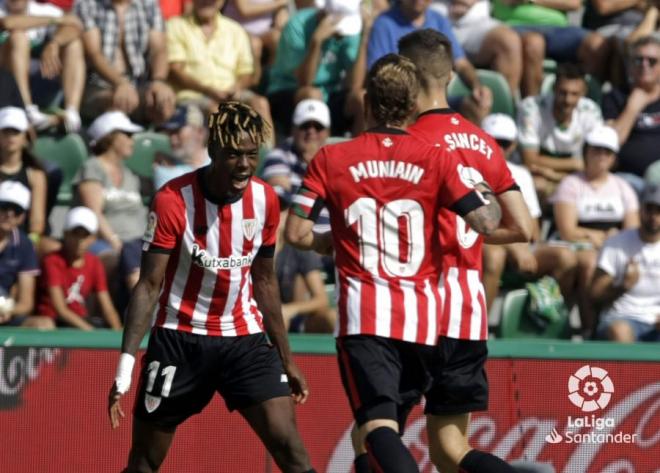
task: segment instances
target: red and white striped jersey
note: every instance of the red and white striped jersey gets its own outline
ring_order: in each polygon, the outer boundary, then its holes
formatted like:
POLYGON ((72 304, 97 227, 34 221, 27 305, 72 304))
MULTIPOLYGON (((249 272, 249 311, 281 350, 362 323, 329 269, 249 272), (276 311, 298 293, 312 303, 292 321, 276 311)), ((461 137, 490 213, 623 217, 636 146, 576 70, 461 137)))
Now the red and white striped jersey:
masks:
MULTIPOLYGON (((486 340, 488 335, 488 325, 485 293, 482 281, 482 257, 483 237, 469 227, 461 217, 442 209, 440 213, 440 240, 443 250, 443 275, 441 292, 444 300, 442 313, 438 324, 441 335, 451 338, 473 340, 486 340)), ((408 129, 411 134, 433 145, 444 148, 464 165, 463 172, 476 181, 485 180, 497 195, 517 188, 499 146, 491 136, 459 114, 449 109, 436 109, 421 114, 416 122, 408 129)))
POLYGON ((374 129, 350 141, 322 148, 309 165, 301 190, 295 197, 293 211, 304 217, 313 216, 323 202, 329 211, 335 251, 338 287, 338 336, 359 334, 379 336, 411 342, 432 345, 437 341, 437 313, 440 306, 439 279, 441 272, 441 247, 437 244, 438 222, 437 216, 441 207, 450 207, 463 215, 485 203, 460 178, 457 161, 445 151, 427 145, 401 130, 391 129, 374 129))
POLYGON ((213 201, 204 189, 202 171, 198 170, 170 181, 155 195, 142 250, 154 252, 162 251, 171 253, 156 310, 156 326, 211 336, 240 336, 263 331, 262 316, 254 300, 250 270, 253 259, 259 254, 272 254, 279 222, 279 203, 275 190, 254 176, 242 195, 234 201, 218 203, 213 201))

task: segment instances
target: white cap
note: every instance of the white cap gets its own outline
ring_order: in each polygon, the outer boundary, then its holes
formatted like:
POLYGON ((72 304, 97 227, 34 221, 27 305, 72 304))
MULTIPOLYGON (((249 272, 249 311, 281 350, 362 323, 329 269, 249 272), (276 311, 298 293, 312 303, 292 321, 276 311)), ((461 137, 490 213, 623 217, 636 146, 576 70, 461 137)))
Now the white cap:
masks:
POLYGON ((339 20, 337 24, 337 34, 344 36, 350 36, 359 34, 362 29, 362 18, 360 12, 360 0, 326 0, 325 5, 325 11, 330 15, 336 16, 339 20))
POLYGON ((95 119, 88 129, 88 134, 91 140, 90 144, 95 145, 100 139, 115 131, 121 131, 129 133, 134 133, 143 131, 143 127, 130 121, 127 115, 120 111, 108 111, 95 119))
POLYGON ((315 99, 306 99, 299 102, 294 110, 293 119, 293 125, 298 126, 310 121, 318 122, 326 128, 329 128, 331 123, 330 116, 330 112, 328 106, 322 101, 315 99))
POLYGON ((586 135, 585 140, 586 144, 595 147, 599 147, 607 149, 617 154, 619 150, 619 140, 618 135, 615 129, 606 125, 601 125, 593 129, 586 135))
POLYGON ((487 133, 497 140, 515 141, 517 137, 517 126, 513 119, 508 115, 500 113, 495 113, 484 118, 481 124, 481 128, 487 133))
POLYGON ((21 108, 11 106, 0 108, 0 129, 14 129, 23 132, 27 131, 29 127, 28 119, 25 111, 21 108))
POLYGON ((6 180, 0 183, 0 202, 9 202, 17 205, 26 211, 30 208, 31 196, 30 190, 21 183, 17 181, 6 180))
POLYGON ((66 231, 81 227, 88 231, 91 234, 96 234, 98 230, 98 219, 95 213, 89 208, 82 206, 72 208, 68 211, 65 218, 64 229, 66 231))

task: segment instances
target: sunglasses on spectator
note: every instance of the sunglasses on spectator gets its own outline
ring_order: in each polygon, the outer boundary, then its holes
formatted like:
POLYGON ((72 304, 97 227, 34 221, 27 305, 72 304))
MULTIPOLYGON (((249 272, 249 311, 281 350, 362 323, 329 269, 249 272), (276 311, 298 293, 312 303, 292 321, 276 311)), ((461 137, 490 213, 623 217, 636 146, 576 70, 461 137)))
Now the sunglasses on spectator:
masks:
POLYGON ((645 63, 646 63, 651 67, 653 67, 657 65, 659 59, 657 57, 647 56, 635 56, 633 59, 635 66, 641 66, 645 63))
POLYGON ((505 149, 505 150, 509 148, 513 142, 513 141, 501 139, 497 139, 496 141, 499 146, 503 149, 505 149))
POLYGON ((10 202, 0 202, 0 211, 5 212, 10 212, 10 211, 14 213, 14 215, 19 216, 25 213, 25 209, 14 203, 10 202))
POLYGON ((318 133, 326 128, 321 124, 317 122, 313 121, 307 121, 309 122, 305 122, 298 126, 298 128, 302 130, 306 130, 313 127, 318 133))

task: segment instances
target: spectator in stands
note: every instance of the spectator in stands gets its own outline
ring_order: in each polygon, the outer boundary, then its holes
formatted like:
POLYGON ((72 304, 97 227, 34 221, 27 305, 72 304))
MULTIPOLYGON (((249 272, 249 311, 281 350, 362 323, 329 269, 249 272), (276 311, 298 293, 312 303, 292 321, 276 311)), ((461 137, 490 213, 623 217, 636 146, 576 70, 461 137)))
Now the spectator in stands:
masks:
POLYGON ((279 188, 281 215, 276 244, 275 263, 282 304, 282 316, 288 330, 303 331, 307 333, 332 333, 336 316, 333 310, 329 307, 323 279, 323 262, 321 256, 313 252, 298 250, 284 241, 284 229, 288 212, 291 202, 292 194, 279 188))
POLYGON ((452 50, 455 71, 473 93, 462 100, 450 97, 448 102, 452 108, 457 109, 467 118, 478 124, 490 112, 492 105, 492 96, 491 91, 480 83, 476 70, 468 60, 462 47, 455 35, 449 20, 439 13, 429 8, 431 0, 402 0, 376 18, 371 31, 367 52, 367 64, 369 68, 378 59, 388 53, 396 53, 399 39, 406 34, 420 28, 430 28, 439 31, 449 38, 452 44, 452 50))
POLYGON ((562 179, 552 200, 554 204, 554 218, 561 241, 573 243, 572 247, 577 251, 577 294, 584 335, 590 335, 594 329, 595 315, 589 297, 589 290, 592 278, 596 268, 597 254, 606 239, 623 229, 639 227, 639 207, 636 193, 626 181, 610 171, 615 162, 619 146, 617 134, 613 128, 603 125, 592 130, 585 138, 584 163, 584 171, 572 174, 562 179))
MULTIPOLYGON (((314 99, 305 99, 297 104, 293 116, 292 136, 286 139, 284 143, 272 150, 266 155, 261 173, 262 178, 277 190, 281 188, 284 192, 295 194, 300 187, 308 165, 321 147, 325 145, 329 136, 331 124, 330 110, 324 102, 314 99)), ((316 231, 329 231, 329 214, 323 208, 316 225, 323 225, 316 231)))
POLYGON ((172 153, 157 153, 154 162, 154 185, 157 190, 167 182, 174 178, 210 163, 210 159, 206 145, 208 131, 204 121, 204 115, 198 107, 192 104, 178 107, 175 113, 167 122, 158 127, 158 131, 168 134, 172 153))
POLYGON ((53 328, 52 320, 41 317, 30 317, 34 307, 36 276, 40 273, 36 254, 33 246, 27 236, 20 228, 30 204, 31 197, 29 189, 19 182, 13 181, 5 181, 0 184, 0 326, 26 326, 36 328, 53 328))
POLYGON ((557 184, 565 175, 583 169, 582 151, 585 135, 596 126, 602 123, 601 111, 597 104, 584 96, 587 89, 586 81, 583 72, 575 65, 567 63, 558 67, 552 93, 526 98, 519 104, 518 117, 519 140, 523 161, 534 176, 536 189, 543 205, 553 192, 557 184))
POLYGON ((597 334, 601 338, 627 343, 638 341, 660 341, 660 293, 658 289, 658 282, 660 263, 660 186, 650 184, 642 192, 640 215, 641 224, 639 228, 624 230, 606 241, 599 255, 598 266, 591 288, 591 295, 595 303, 603 308, 597 334))
POLYGON ((498 20, 491 17, 489 0, 440 0, 433 3, 432 8, 450 19, 456 37, 472 64, 478 67, 490 68, 502 74, 507 81, 514 97, 518 97, 523 68, 522 57, 522 43, 519 35, 512 29, 498 20))
POLYGON ((85 207, 76 207, 69 210, 65 218, 62 248, 45 256, 42 262, 42 272, 39 282, 37 313, 50 318, 58 325, 86 330, 107 326, 114 329, 122 328, 119 316, 109 296, 104 268, 100 260, 87 250, 95 240, 98 229, 98 219, 93 211, 85 207), (86 306, 87 298, 92 295, 95 295, 102 318, 89 315, 86 306))
POLYGON ((653 10, 657 11, 652 2, 644 0, 587 0, 585 4, 585 9, 582 18, 582 26, 589 30, 595 31, 608 40, 610 52, 608 66, 605 71, 605 75, 602 79, 618 86, 622 86, 626 79, 625 69, 626 45, 630 36, 653 10))
POLYGON ((268 83, 267 93, 278 129, 285 137, 290 129, 291 113, 296 103, 305 98, 313 98, 322 100, 328 104, 332 115, 332 133, 337 136, 351 129, 354 115, 362 112, 355 107, 356 99, 350 96, 350 80, 352 69, 357 58, 362 30, 362 21, 358 2, 354 0, 327 0, 324 8, 308 8, 300 10, 289 20, 282 33, 268 83))
POLYGON ((170 76, 177 92, 177 100, 179 104, 194 103, 207 112, 213 112, 219 103, 229 100, 238 100, 246 103, 256 110, 263 118, 272 123, 268 101, 249 89, 253 84, 254 62, 252 56, 249 36, 238 23, 218 13, 225 0, 193 0, 193 8, 191 14, 169 20, 167 28, 167 41, 170 76))
POLYGON ((486 293, 486 302, 489 310, 498 293, 500 281, 506 267, 528 278, 535 279, 549 274, 556 279, 566 300, 573 296, 577 261, 575 253, 569 248, 550 245, 540 241, 540 232, 538 220, 541 216, 541 209, 531 173, 523 166, 510 162, 517 145, 517 128, 513 119, 505 114, 491 114, 482 123, 482 128, 495 139, 505 155, 511 173, 521 190, 523 197, 534 220, 532 244, 526 243, 519 243, 504 245, 485 244, 483 248, 483 281, 486 293))
POLYGON ((29 124, 27 116, 23 109, 15 107, 5 107, 0 110, 0 181, 18 181, 29 190, 31 197, 28 214, 26 218, 21 219, 21 226, 36 243, 44 233, 46 226, 46 207, 47 185, 46 174, 37 160, 28 148, 28 132, 29 124))
POLYGON ((30 87, 30 59, 34 58, 39 60, 40 76, 47 80, 61 79, 65 109, 61 118, 67 132, 76 132, 80 129, 81 123, 79 110, 85 81, 85 62, 82 44, 80 39, 82 28, 78 19, 72 15, 65 15, 62 10, 53 5, 39 3, 33 0, 5 0, 0 6, 0 28, 2 32, 0 36, 0 65, 10 70, 15 78, 31 124, 38 130, 44 129, 57 123, 54 117, 44 114, 33 101, 33 92, 30 87))
POLYGON ((156 124, 165 121, 174 113, 175 103, 174 92, 167 82, 168 68, 164 23, 157 0, 112 0, 108 1, 88 0, 75 0, 74 10, 84 25, 83 44, 92 72, 88 77, 81 111, 84 116, 91 119, 110 109, 116 109, 156 124))
POLYGON ((289 17, 288 7, 290 0, 228 0, 223 14, 239 23, 249 33, 256 68, 262 64, 269 64, 273 62, 281 33, 289 17))
MULTIPOLYGON (((94 157, 88 159, 73 181, 78 202, 94 211, 99 221, 98 239, 91 248, 92 253, 99 254, 112 251, 114 255, 119 255, 119 271, 126 285, 130 289, 136 284, 139 274, 141 251, 141 238, 144 232, 147 220, 147 210, 142 201, 139 178, 123 162, 132 155, 134 143, 131 134, 142 131, 142 127, 130 121, 124 113, 119 111, 111 111, 101 115, 90 125, 88 132, 94 157)), ((110 269, 107 274, 113 274, 110 269)))
POLYGON ((658 143, 660 143, 660 38, 653 36, 647 36, 639 39, 633 44, 631 52, 631 88, 627 91, 615 89, 603 97, 603 116, 617 131, 622 146, 619 155, 618 172, 625 173, 625 177, 639 193, 643 186, 642 178, 648 166, 658 159, 658 143))
POLYGON ((606 65, 606 60, 609 50, 606 39, 596 32, 590 32, 580 27, 568 25, 567 12, 578 10, 582 3, 578 0, 535 0, 531 2, 524 0, 494 0, 493 16, 513 27, 522 36, 525 68, 523 74, 522 87, 523 97, 538 95, 543 78, 543 60, 547 57, 559 62, 578 62, 584 65, 587 72, 600 78, 606 65))

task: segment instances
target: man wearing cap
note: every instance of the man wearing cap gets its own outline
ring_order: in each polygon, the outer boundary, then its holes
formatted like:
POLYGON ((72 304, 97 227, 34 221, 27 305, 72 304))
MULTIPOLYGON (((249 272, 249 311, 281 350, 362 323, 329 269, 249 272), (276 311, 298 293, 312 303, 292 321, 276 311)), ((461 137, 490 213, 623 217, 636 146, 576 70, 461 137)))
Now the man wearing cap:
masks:
POLYGON ((14 181, 5 181, 0 184, 0 326, 27 326, 41 328, 49 328, 53 326, 52 322, 39 317, 29 317, 32 313, 34 305, 36 276, 40 273, 36 254, 32 244, 25 233, 19 229, 25 217, 30 205, 30 191, 21 183, 14 181))
POLYGON ((153 177, 155 189, 159 189, 165 183, 174 178, 209 164, 210 160, 206 146, 208 131, 204 124, 204 114, 196 105, 180 105, 173 116, 166 122, 157 128, 157 130, 168 135, 170 141, 171 153, 156 152, 153 177))
POLYGON ((349 110, 352 100, 348 100, 349 88, 348 80, 358 55, 362 28, 362 19, 360 15, 360 2, 355 0, 326 0, 324 8, 308 8, 300 10, 289 20, 282 33, 269 81, 267 92, 275 122, 286 133, 291 122, 291 111, 295 103, 304 98, 314 98, 322 100, 328 104, 332 114, 332 135, 338 135, 350 129, 353 111, 349 110))
POLYGON ((105 271, 100 259, 87 250, 95 239, 98 228, 98 220, 94 212, 86 207, 76 207, 69 210, 65 218, 63 240, 61 249, 45 256, 42 263, 42 275, 39 282, 37 313, 50 319, 57 325, 91 331, 96 326, 104 327, 102 320, 89 316, 86 305, 87 297, 95 294, 102 317, 109 328, 118 329, 122 327, 119 316, 112 302, 108 291, 105 271))
POLYGON ((235 21, 222 15, 220 11, 225 4, 225 0, 192 0, 192 11, 188 14, 170 19, 167 24, 167 51, 170 75, 177 94, 177 103, 195 103, 207 111, 214 112, 219 103, 231 100, 237 100, 248 104, 270 123, 272 123, 270 107, 267 99, 249 90, 255 83, 254 74, 255 70, 249 36, 242 26, 235 21))
POLYGON ((638 341, 660 341, 660 294, 658 290, 658 278, 660 278, 660 185, 649 184, 643 191, 641 201, 640 218, 641 224, 639 228, 624 230, 606 241, 600 252, 597 269, 591 287, 591 297, 602 309, 597 335, 601 338, 627 343, 638 341))
POLYGON ((538 220, 541 216, 541 210, 531 173, 523 166, 508 161, 517 148, 517 128, 513 119, 506 114, 491 114, 482 123, 483 130, 495 139, 507 159, 507 165, 514 179, 520 188, 524 200, 532 217, 532 244, 527 242, 502 245, 485 244, 483 250, 483 282, 486 293, 486 302, 488 311, 498 294, 501 277, 507 265, 511 271, 518 272, 532 278, 550 275, 557 280, 565 298, 572 296, 577 262, 574 251, 569 248, 544 244, 539 242, 540 231, 538 220))

